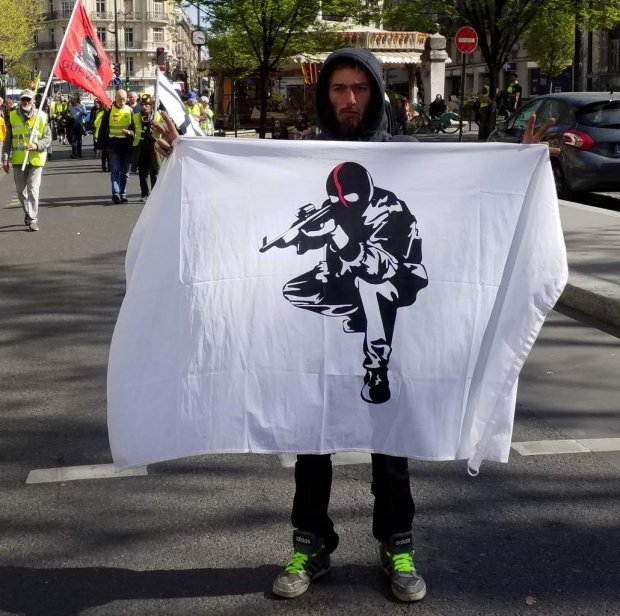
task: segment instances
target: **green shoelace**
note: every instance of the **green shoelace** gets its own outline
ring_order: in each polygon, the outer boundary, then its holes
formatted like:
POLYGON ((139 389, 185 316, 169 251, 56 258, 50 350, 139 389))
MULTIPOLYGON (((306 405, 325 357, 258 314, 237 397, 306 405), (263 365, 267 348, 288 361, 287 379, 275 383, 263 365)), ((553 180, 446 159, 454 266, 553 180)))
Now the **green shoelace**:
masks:
POLYGON ((308 559, 308 555, 297 551, 295 551, 290 561, 285 569, 286 573, 291 574, 297 574, 302 572, 306 563, 308 559))
POLYGON ((388 552, 388 556, 392 559, 393 566, 395 571, 407 573, 415 572, 416 571, 415 567, 413 563, 413 555, 411 552, 396 554, 392 555, 392 554, 388 552))

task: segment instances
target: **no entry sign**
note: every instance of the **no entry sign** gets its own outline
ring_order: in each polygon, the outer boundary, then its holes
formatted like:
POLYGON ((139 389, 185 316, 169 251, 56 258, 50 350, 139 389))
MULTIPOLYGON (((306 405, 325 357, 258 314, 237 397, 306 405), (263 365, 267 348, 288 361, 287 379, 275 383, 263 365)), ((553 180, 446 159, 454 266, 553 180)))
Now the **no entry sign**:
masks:
POLYGON ((464 54, 471 54, 476 50, 478 43, 478 36, 475 30, 469 26, 465 26, 458 30, 455 36, 455 43, 458 51, 464 54))

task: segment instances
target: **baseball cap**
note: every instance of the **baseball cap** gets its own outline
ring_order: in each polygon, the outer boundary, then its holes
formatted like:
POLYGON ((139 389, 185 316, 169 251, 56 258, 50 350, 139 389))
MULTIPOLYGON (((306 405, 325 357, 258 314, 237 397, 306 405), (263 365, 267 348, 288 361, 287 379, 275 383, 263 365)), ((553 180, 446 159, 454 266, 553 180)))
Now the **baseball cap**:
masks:
POLYGON ((194 92, 192 91, 188 93, 187 100, 192 100, 197 101, 198 99, 198 95, 194 92))
POLYGON ((34 99, 35 95, 33 91, 29 89, 24 89, 26 90, 23 90, 20 96, 20 100, 25 98, 30 99, 34 99))

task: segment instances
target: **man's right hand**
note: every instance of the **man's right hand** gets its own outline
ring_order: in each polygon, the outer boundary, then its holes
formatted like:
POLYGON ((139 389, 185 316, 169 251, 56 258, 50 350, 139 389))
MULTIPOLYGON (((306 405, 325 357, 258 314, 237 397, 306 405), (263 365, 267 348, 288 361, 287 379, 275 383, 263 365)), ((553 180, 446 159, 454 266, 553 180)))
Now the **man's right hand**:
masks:
POLYGON ((155 149, 163 156, 167 158, 172 154, 174 143, 179 136, 178 130, 171 119, 168 114, 162 111, 161 116, 165 123, 165 126, 156 122, 152 122, 152 127, 163 136, 155 141, 155 149))
POLYGON ((3 170, 8 174, 10 170, 10 164, 8 160, 3 160, 2 167, 3 165, 3 170))

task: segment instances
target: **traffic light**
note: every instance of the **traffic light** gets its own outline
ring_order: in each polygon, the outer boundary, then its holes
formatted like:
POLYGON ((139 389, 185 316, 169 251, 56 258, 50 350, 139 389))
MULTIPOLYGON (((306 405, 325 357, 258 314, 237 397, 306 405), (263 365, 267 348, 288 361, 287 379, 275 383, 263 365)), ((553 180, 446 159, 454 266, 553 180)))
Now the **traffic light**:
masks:
POLYGON ((114 72, 117 77, 121 76, 120 75, 120 63, 115 63, 113 66, 114 72))
POLYGON ((165 67, 165 48, 163 47, 158 47, 156 50, 156 64, 161 67, 165 67))

